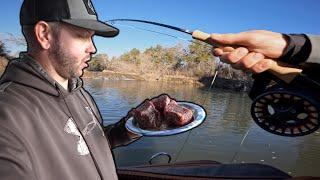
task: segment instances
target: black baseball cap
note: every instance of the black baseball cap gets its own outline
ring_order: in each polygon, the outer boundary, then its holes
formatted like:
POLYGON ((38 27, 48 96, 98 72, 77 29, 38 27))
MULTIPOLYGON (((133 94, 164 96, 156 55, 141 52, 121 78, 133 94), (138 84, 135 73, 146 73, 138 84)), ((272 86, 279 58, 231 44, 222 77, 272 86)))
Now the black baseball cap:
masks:
POLYGON ((21 8, 20 15, 20 25, 33 25, 42 20, 48 22, 63 22, 79 27, 95 31, 95 35, 106 37, 113 37, 119 34, 119 30, 116 28, 101 21, 99 21, 97 15, 93 6, 90 0, 24 0, 21 8))

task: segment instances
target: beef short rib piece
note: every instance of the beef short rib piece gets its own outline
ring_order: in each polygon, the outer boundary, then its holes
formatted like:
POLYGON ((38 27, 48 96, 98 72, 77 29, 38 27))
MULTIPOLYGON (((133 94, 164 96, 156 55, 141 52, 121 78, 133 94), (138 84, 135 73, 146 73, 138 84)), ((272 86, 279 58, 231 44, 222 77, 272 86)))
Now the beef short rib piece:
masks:
POLYGON ((145 129, 158 129, 161 125, 162 121, 161 120, 161 114, 149 100, 145 100, 141 105, 134 110, 134 118, 138 124, 140 128, 145 129))
POLYGON ((151 101, 155 107, 158 111, 163 112, 166 105, 167 106, 170 102, 171 100, 169 96, 165 94, 163 94, 157 97, 152 99, 151 101))
POLYGON ((171 100, 169 104, 164 108, 164 112, 165 122, 166 124, 167 122, 168 126, 183 126, 187 124, 191 121, 193 120, 193 112, 189 109, 179 105, 173 100, 171 100))
POLYGON ((189 109, 185 107, 179 105, 175 100, 170 98, 167 94, 163 94, 150 100, 146 100, 142 103, 137 108, 133 110, 133 113, 129 113, 134 116, 135 121, 139 126, 142 129, 155 130, 166 129, 169 127, 178 127, 183 126, 189 123, 193 120, 193 112, 189 109))

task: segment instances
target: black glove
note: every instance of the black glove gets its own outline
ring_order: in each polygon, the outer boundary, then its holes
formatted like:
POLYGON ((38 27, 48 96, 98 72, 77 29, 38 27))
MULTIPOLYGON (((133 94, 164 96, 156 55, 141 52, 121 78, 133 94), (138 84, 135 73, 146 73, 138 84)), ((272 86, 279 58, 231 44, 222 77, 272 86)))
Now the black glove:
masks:
POLYGON ((135 109, 131 109, 126 116, 121 119, 116 123, 108 126, 104 128, 104 131, 106 135, 108 138, 111 148, 114 148, 120 146, 124 146, 129 144, 141 138, 142 136, 143 135, 133 133, 127 130, 125 126, 126 121, 131 117, 133 116, 134 110, 135 109))

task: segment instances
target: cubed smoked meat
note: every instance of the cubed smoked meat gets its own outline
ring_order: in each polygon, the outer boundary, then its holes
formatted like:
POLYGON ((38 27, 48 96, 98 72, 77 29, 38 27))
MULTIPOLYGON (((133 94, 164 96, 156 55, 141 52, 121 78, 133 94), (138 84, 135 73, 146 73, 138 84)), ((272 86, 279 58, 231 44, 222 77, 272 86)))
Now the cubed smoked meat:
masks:
POLYGON ((134 117, 140 128, 145 129, 158 129, 161 125, 162 121, 161 120, 160 113, 155 107, 149 100, 145 100, 137 109, 134 110, 134 117))
POLYGON ((155 108, 161 112, 163 112, 163 111, 165 107, 165 106, 169 104, 171 100, 169 96, 165 94, 163 94, 157 97, 152 99, 151 102, 154 104, 155 108))
POLYGON ((189 123, 193 120, 193 112, 189 109, 185 107, 179 105, 175 100, 170 98, 167 94, 163 94, 159 96, 150 100, 146 100, 133 111, 133 115, 135 120, 138 124, 140 128, 144 129, 155 130, 166 129, 169 127, 178 127, 183 126, 189 123))
POLYGON ((179 105, 174 101, 173 100, 164 108, 164 112, 165 122, 166 123, 170 126, 182 126, 188 124, 193 118, 193 113, 191 110, 179 105))

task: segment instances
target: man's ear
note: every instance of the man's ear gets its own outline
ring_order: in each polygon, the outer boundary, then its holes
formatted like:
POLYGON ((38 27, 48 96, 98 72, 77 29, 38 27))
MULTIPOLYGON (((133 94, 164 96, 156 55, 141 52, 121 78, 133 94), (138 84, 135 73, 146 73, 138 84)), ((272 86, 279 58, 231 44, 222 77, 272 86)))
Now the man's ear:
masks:
POLYGON ((51 47, 52 39, 52 31, 50 26, 47 22, 43 21, 39 21, 34 27, 34 29, 35 37, 41 48, 47 50, 51 47))

